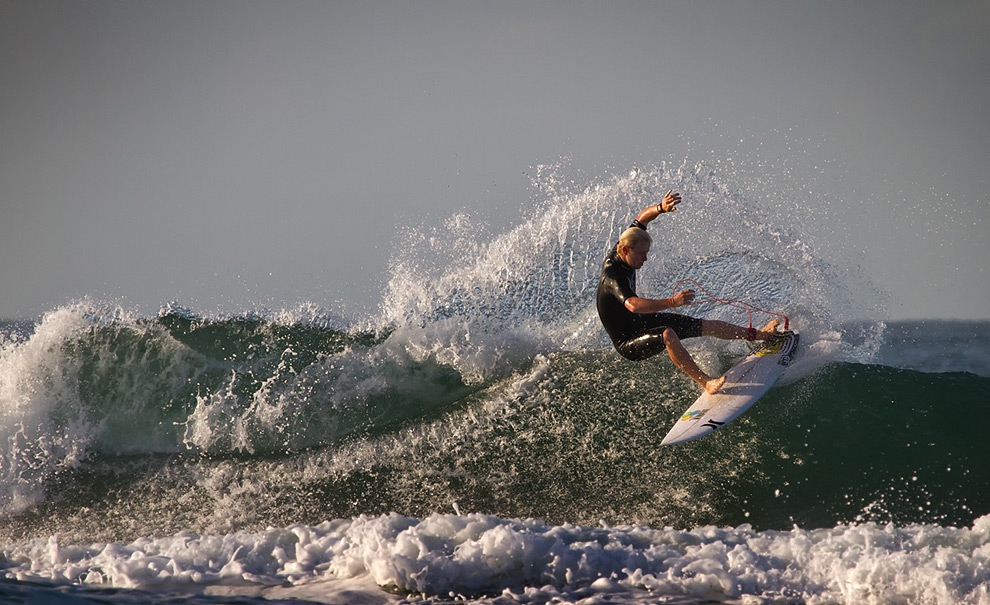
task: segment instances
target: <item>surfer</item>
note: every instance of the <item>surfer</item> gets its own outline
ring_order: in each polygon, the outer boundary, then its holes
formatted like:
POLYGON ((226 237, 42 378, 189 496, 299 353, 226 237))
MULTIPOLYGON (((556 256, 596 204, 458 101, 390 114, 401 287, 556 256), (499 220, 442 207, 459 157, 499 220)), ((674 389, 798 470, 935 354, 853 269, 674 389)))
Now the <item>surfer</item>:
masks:
POLYGON ((667 192, 659 204, 648 206, 641 211, 628 229, 622 233, 617 244, 604 261, 596 298, 598 314, 617 351, 626 358, 635 361, 646 359, 666 350, 674 364, 712 395, 725 383, 725 376, 711 377, 700 368, 681 343, 682 339, 705 336, 727 339, 765 340, 774 336, 779 320, 772 320, 760 331, 717 320, 701 319, 664 311, 692 303, 696 293, 690 289, 678 292, 669 299, 652 299, 636 295, 636 272, 646 262, 652 241, 646 226, 661 214, 673 212, 681 201, 681 195, 672 191, 667 192))

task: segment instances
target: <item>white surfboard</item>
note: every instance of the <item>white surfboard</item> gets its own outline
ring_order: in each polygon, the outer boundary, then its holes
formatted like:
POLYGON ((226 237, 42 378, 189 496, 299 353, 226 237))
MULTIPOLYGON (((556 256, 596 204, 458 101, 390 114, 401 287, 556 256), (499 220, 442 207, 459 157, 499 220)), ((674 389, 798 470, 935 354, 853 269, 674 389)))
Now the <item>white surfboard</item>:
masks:
POLYGON ((795 331, 780 332, 780 336, 766 341, 727 371, 725 383, 715 395, 703 393, 679 419, 664 438, 660 445, 668 445, 685 442, 708 434, 722 427, 741 415, 773 386, 790 363, 798 345, 799 335, 795 331))

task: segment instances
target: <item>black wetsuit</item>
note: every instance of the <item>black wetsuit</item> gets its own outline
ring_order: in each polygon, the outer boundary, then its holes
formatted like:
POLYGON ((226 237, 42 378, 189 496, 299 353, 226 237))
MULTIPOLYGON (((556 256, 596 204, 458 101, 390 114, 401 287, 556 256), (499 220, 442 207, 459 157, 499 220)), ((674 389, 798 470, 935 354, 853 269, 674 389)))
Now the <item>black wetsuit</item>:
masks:
MULTIPOLYGON (((664 351, 666 347, 661 334, 668 328, 672 328, 680 339, 702 336, 702 320, 675 313, 661 313, 639 314, 629 311, 624 304, 626 299, 636 296, 636 272, 618 256, 617 245, 604 261, 596 298, 598 314, 617 351, 625 357, 635 361, 645 359, 664 351)), ((645 230, 645 226, 637 221, 632 225, 645 230)))

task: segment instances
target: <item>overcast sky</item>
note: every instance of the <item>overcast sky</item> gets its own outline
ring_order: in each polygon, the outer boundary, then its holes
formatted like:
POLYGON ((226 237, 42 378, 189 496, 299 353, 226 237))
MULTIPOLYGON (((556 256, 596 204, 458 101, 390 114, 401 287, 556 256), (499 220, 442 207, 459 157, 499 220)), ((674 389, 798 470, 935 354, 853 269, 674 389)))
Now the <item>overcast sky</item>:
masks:
POLYGON ((391 249, 389 236, 401 224, 464 210, 510 227, 533 194, 527 171, 566 156, 576 179, 674 158, 708 159, 757 141, 772 160, 828 167, 813 183, 832 215, 849 220, 841 244, 888 295, 891 318, 990 318, 990 198, 987 194, 990 141, 990 1, 728 2, 506 2, 92 1, 0 0, 0 317, 33 317, 83 296, 122 302, 153 312, 173 299, 201 313, 338 300, 374 307, 391 249), (786 157, 794 144, 801 147, 800 158, 786 157))

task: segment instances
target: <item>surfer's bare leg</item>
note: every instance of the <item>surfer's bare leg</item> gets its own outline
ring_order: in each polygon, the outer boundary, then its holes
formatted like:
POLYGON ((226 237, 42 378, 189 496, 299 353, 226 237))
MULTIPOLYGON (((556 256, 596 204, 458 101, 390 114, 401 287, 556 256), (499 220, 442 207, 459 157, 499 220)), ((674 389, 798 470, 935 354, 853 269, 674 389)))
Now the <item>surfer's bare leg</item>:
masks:
MULTIPOLYGON (((702 320, 702 335, 714 337, 727 340, 736 339, 749 339, 750 336, 749 329, 726 322, 718 320, 702 320)), ((769 322, 760 330, 755 332, 755 340, 765 340, 774 336, 777 332, 776 330, 780 322, 776 318, 769 322)))
POLYGON ((710 394, 715 394, 725 381, 725 376, 713 377, 706 374, 697 364, 681 343, 674 330, 667 328, 663 333, 663 339, 672 362, 700 385, 710 394))

